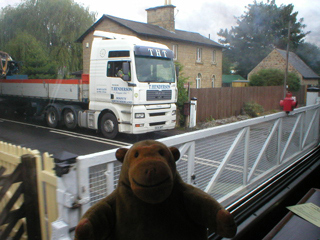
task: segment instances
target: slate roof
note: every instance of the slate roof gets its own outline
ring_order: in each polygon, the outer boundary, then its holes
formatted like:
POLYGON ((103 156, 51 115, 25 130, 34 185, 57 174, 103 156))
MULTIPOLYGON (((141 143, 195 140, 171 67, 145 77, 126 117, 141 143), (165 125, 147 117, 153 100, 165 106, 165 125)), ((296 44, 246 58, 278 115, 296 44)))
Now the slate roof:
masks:
MULTIPOLYGON (((289 59, 288 59, 290 64, 302 75, 304 79, 320 79, 319 75, 318 75, 305 63, 294 53, 293 52, 289 52, 289 59)), ((276 49, 282 56, 282 57, 286 59, 286 51, 284 50, 276 49)))
POLYGON ((108 15, 104 15, 96 22, 81 36, 75 42, 82 42, 85 37, 91 32, 94 31, 99 24, 106 19, 113 21, 129 29, 139 35, 150 37, 154 37, 158 38, 171 40, 176 41, 181 41, 189 43, 204 45, 212 47, 218 47, 223 48, 222 45, 210 39, 203 36, 198 33, 179 30, 175 30, 175 33, 158 26, 146 23, 138 22, 124 19, 108 15))

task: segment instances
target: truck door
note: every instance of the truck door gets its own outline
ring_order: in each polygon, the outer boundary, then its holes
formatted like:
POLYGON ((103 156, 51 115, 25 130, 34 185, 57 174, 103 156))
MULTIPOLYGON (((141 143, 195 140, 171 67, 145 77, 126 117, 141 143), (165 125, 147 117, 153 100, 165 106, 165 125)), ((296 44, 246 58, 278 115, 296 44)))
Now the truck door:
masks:
MULTIPOLYGON (((133 102, 133 91, 132 87, 129 87, 127 82, 123 80, 124 76, 123 71, 123 63, 129 61, 108 61, 107 74, 108 80, 110 81, 111 85, 109 89, 110 89, 110 98, 112 103, 127 104, 132 104, 133 102)), ((130 76, 130 70, 129 68, 129 78, 130 76)))

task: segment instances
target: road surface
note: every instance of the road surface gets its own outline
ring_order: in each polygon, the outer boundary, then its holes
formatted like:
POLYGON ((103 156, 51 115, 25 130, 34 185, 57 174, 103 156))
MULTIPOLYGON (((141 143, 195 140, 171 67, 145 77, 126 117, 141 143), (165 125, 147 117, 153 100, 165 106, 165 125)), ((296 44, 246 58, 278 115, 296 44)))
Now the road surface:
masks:
POLYGON ((4 116, 4 113, 0 114, 0 141, 32 149, 38 150, 41 152, 47 152, 54 155, 66 151, 78 155, 84 155, 107 150, 131 145, 135 142, 146 139, 158 139, 172 135, 177 133, 177 131, 164 131, 138 135, 120 134, 113 140, 107 139, 102 136, 102 134, 98 133, 94 130, 86 129, 81 129, 79 128, 74 131, 70 131, 63 128, 55 129, 45 126, 42 119, 36 119, 28 120, 15 114, 11 114, 4 116))

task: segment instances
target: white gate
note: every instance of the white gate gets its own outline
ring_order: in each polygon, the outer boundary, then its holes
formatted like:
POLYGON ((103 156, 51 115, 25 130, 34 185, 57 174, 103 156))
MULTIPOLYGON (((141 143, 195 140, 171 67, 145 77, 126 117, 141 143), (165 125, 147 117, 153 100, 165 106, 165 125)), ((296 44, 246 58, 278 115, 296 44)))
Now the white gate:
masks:
MULTIPOLYGON (((191 132, 158 140, 169 146, 177 146, 181 153, 181 157, 177 164, 177 168, 184 181, 194 185, 207 192, 224 205, 229 204, 253 189, 274 174, 279 172, 298 158, 317 146, 319 142, 319 120, 320 104, 296 109, 288 115, 283 112, 198 131, 191 132)), ((75 177, 63 176, 64 182, 63 191, 68 191, 66 185, 77 185, 77 193, 73 193, 75 203, 81 206, 77 213, 79 217, 93 204, 112 192, 116 187, 121 167, 120 163, 116 160, 114 150, 78 157, 72 171, 75 177)), ((61 216, 60 220, 70 229, 74 228, 77 223, 73 217, 71 222, 61 216)), ((65 208, 69 208, 69 204, 65 204, 65 208)))

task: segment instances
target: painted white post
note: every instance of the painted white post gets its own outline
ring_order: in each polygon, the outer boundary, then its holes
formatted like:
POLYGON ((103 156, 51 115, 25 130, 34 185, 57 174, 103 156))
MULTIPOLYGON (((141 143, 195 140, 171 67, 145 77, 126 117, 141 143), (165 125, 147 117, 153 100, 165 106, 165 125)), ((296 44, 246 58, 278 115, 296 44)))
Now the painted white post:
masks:
POLYGON ((192 128, 196 126, 196 122, 197 106, 197 98, 192 98, 190 102, 190 117, 189 128, 192 128))

